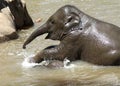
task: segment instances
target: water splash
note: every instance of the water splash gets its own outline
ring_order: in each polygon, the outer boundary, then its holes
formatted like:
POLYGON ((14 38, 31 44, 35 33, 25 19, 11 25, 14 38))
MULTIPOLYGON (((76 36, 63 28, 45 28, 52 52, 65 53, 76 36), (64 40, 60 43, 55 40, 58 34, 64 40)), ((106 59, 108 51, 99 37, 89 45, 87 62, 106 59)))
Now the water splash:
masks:
POLYGON ((44 64, 44 66, 49 64, 48 61, 43 61, 40 63, 30 63, 29 60, 31 57, 28 57, 27 59, 26 57, 22 63, 22 66, 25 68, 31 68, 37 66, 43 66, 44 64))
POLYGON ((64 62, 64 68, 67 68, 65 69, 76 67, 76 65, 75 64, 71 64, 70 61, 71 60, 69 60, 66 58, 65 57, 63 64, 64 62))
MULTIPOLYGON (((29 59, 30 61, 30 57, 31 58, 35 55, 31 55, 31 56, 25 58, 23 62, 22 63, 22 67, 27 68, 31 68, 37 66, 45 66, 49 65, 50 61, 51 60, 45 60, 40 63, 30 63, 29 59)), ((66 59, 63 61, 64 67, 62 67, 66 69, 76 67, 76 65, 75 64, 71 64, 70 61, 71 60, 66 59)))

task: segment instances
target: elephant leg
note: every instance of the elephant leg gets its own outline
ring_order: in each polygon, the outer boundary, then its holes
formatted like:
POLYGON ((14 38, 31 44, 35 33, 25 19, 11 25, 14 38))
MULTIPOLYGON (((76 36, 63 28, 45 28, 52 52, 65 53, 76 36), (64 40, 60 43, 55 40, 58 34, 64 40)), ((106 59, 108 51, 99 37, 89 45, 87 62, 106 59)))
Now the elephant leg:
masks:
POLYGON ((70 60, 74 60, 71 58, 75 58, 75 54, 76 55, 73 50, 74 47, 72 45, 70 48, 69 44, 67 47, 67 45, 65 46, 61 44, 60 45, 50 46, 46 48, 40 52, 35 56, 32 58, 31 58, 30 62, 40 63, 41 61, 46 60, 58 60, 62 61, 66 58, 68 58, 70 60))

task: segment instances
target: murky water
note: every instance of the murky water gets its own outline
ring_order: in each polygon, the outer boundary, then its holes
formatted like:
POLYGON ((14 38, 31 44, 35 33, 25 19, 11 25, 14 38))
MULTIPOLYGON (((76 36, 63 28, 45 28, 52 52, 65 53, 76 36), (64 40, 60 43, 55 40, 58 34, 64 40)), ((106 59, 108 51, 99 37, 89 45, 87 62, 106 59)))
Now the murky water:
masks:
POLYGON ((39 37, 30 44, 28 46, 26 50, 22 50, 22 45, 26 38, 39 26, 47 20, 49 16, 53 14, 58 8, 66 4, 71 4, 76 6, 83 11, 88 14, 99 19, 112 23, 118 26, 120 26, 120 0, 26 0, 28 9, 31 16, 32 16, 33 20, 35 20, 38 18, 42 18, 42 22, 38 23, 35 23, 34 27, 33 27, 28 30, 24 30, 20 32, 19 31, 20 36, 19 39, 1 44, 0 45, 0 86, 120 86, 120 67, 111 67, 97 66, 91 65, 87 63, 79 61, 72 63, 76 65, 76 66, 72 68, 52 69, 45 68, 41 67, 29 68, 25 68, 21 65, 24 60, 25 57, 28 57, 35 54, 44 48, 50 45, 54 44, 58 44, 59 43, 54 41, 48 40, 44 40, 44 35, 40 37, 39 37))

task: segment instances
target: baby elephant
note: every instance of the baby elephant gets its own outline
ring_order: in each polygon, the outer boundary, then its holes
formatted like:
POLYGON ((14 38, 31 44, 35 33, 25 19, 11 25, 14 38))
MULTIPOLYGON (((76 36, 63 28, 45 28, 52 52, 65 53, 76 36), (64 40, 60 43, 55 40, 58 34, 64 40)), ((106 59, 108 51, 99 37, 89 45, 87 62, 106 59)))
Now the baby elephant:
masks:
POLYGON ((29 44, 33 39, 34 39, 38 36, 42 35, 43 34, 48 33, 46 39, 59 40, 60 42, 60 44, 55 46, 49 47, 45 49, 40 52, 30 60, 33 62, 39 63, 45 59, 50 59, 63 61, 66 57, 70 60, 72 61, 75 60, 81 60, 95 64, 100 65, 120 65, 120 28, 112 24, 101 21, 90 16, 84 13, 74 6, 68 5, 62 7, 50 17, 46 23, 41 26, 31 34, 31 35, 26 41, 23 46, 24 49, 28 43, 29 44))

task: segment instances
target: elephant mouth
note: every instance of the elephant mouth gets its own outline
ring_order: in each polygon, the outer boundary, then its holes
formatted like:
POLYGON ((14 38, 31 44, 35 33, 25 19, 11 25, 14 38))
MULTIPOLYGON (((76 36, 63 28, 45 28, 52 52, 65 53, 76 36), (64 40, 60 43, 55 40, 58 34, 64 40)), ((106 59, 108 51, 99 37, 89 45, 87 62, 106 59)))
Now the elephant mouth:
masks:
POLYGON ((67 36, 69 34, 67 33, 63 33, 60 38, 60 41, 64 40, 67 36))
POLYGON ((46 35, 45 39, 58 40, 60 40, 59 36, 55 36, 53 35, 54 33, 53 32, 49 32, 47 36, 46 35))
POLYGON ((49 32, 45 38, 45 39, 49 39, 62 41, 67 35, 67 33, 65 34, 66 33, 61 34, 53 35, 54 33, 53 32, 49 32))
POLYGON ((52 32, 49 32, 45 38, 46 39, 51 39, 51 36, 52 32))

